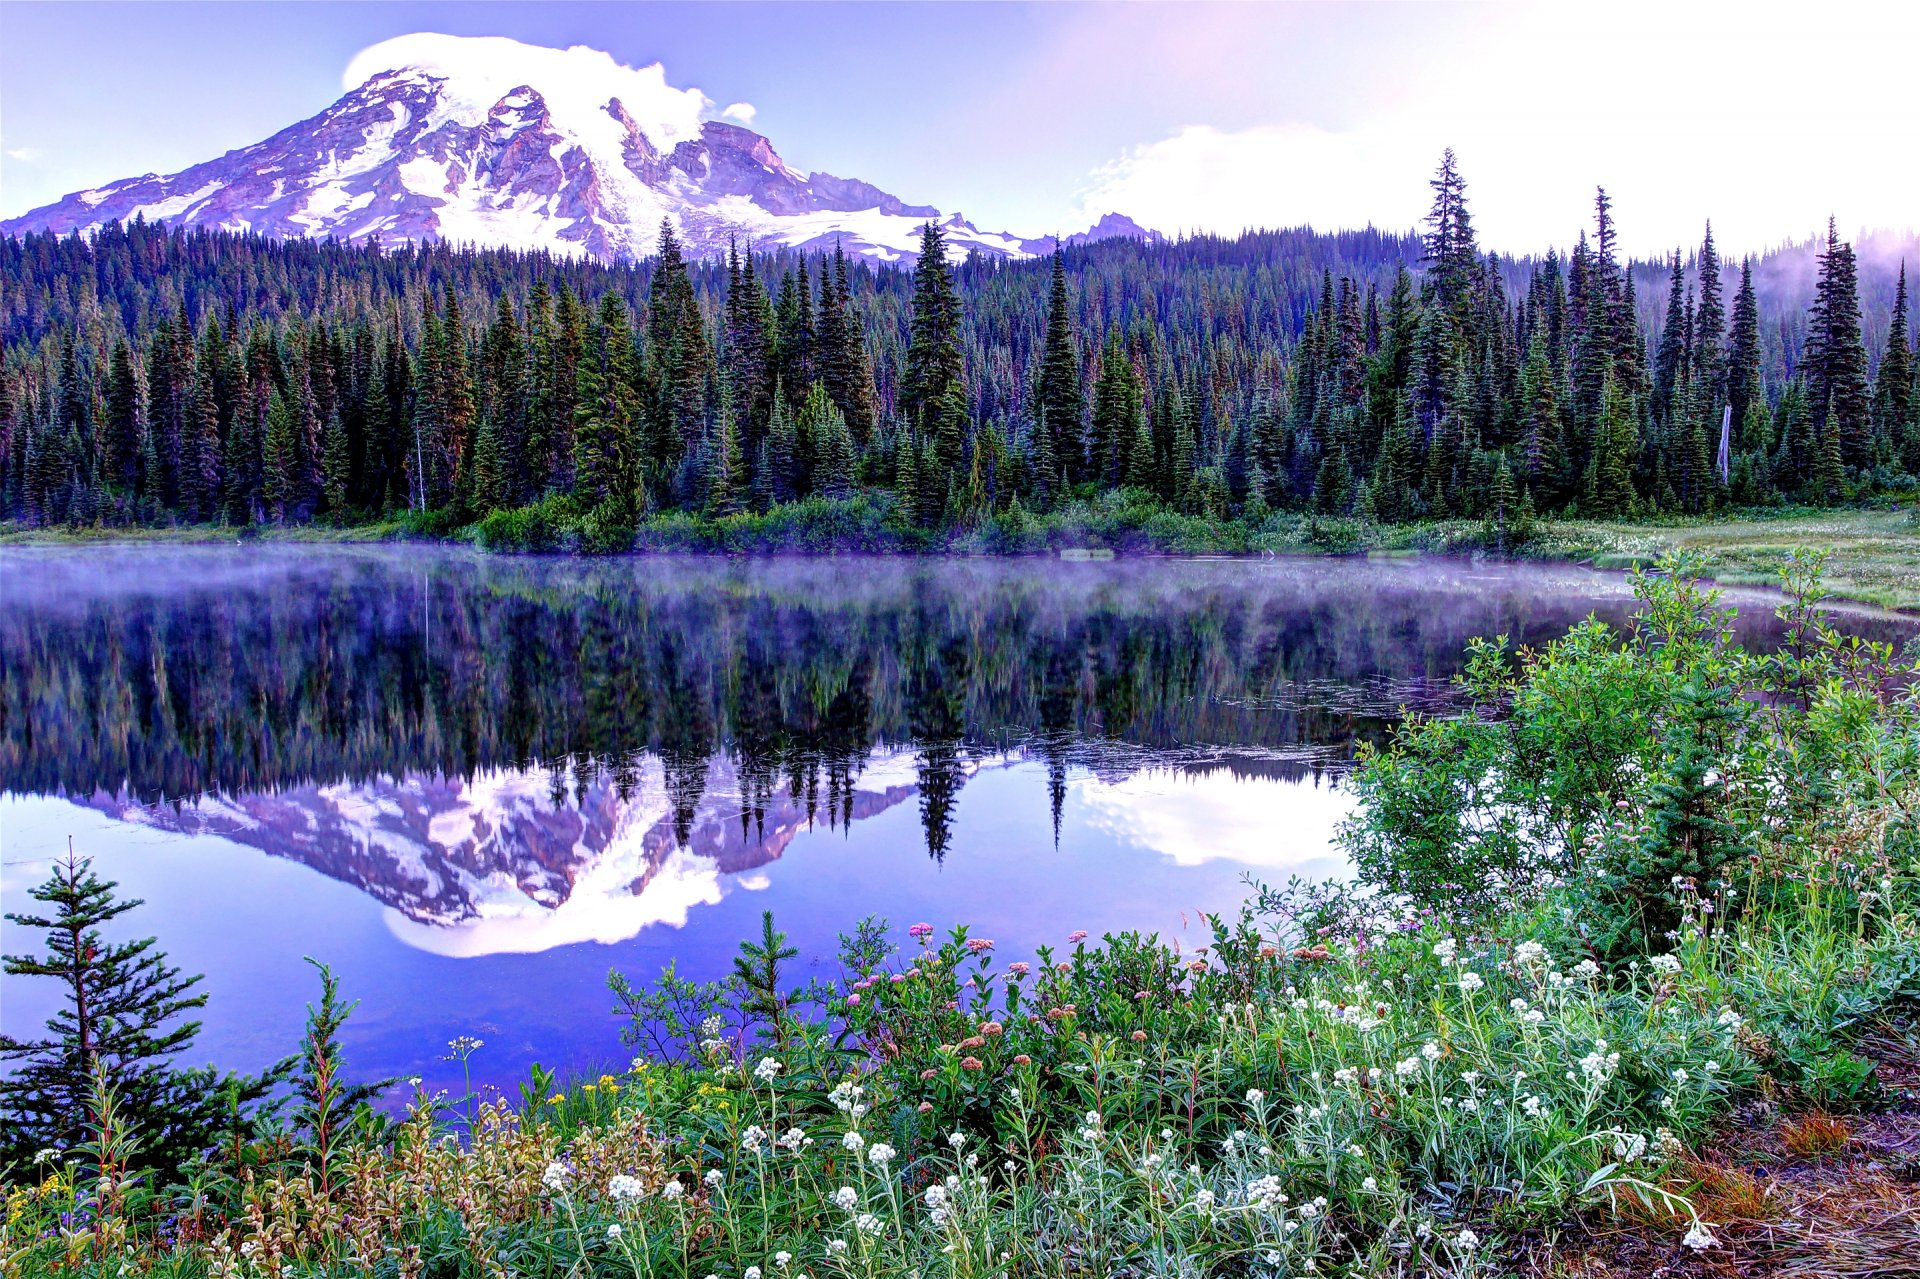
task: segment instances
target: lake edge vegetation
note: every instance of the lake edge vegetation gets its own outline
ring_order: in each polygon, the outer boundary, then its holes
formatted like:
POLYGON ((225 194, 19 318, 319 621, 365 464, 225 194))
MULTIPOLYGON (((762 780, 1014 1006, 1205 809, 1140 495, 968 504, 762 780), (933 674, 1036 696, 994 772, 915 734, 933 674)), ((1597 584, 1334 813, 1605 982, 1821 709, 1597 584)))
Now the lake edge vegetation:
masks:
MULTIPOLYGON (((1818 555, 1791 565, 1777 650, 1749 653, 1731 643, 1728 613, 1684 559, 1635 577, 1642 609, 1629 629, 1588 622, 1536 652, 1478 641, 1462 681, 1470 711, 1411 721, 1353 774, 1362 803, 1343 835, 1362 880, 1259 891, 1196 952, 1133 933, 1092 940, 1064 924, 1059 944, 1010 962, 970 930, 862 921, 843 937, 840 980, 793 986, 785 971, 794 954, 768 916, 726 982, 609 980, 638 1055, 627 1072, 568 1083, 537 1069, 513 1102, 393 1086, 403 1114, 378 1112, 339 1058, 339 1028, 350 1011, 325 971, 304 1044, 266 1079, 265 1099, 202 1116, 199 1153, 163 1150, 132 1097, 174 1068, 153 1059, 123 1079, 70 1021, 41 1043, 4 1048, 53 1072, 9 1077, 5 1093, 10 1149, 0 1264, 11 1274, 700 1276, 1483 1275, 1536 1272, 1602 1222, 1620 1223, 1674 1259, 1782 1247, 1764 1185, 1702 1157, 1716 1126, 1768 1112, 1791 1117, 1789 1146, 1820 1158, 1891 1095, 1877 1057, 1913 1052, 1920 999, 1920 701, 1913 654, 1843 638, 1823 617, 1818 555), (85 1118, 34 1103, 42 1076, 86 1091, 85 1118)), ((99 987, 120 988, 150 961, 171 1013, 192 998, 151 949, 102 946, 77 919, 110 894, 51 880, 52 969, 111 963, 99 987)))

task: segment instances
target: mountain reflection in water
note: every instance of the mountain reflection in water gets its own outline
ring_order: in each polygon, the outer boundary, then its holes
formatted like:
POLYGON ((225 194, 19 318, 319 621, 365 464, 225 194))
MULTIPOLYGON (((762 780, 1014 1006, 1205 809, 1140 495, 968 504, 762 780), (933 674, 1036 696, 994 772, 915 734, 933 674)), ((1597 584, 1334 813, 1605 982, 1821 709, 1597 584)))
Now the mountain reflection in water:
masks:
MULTIPOLYGON (((461 962, 473 1023, 495 1025, 530 1060, 545 1018, 605 1013, 597 982, 611 961, 647 977, 670 957, 686 971, 718 971, 739 934, 728 894, 759 892, 818 958, 860 915, 920 913, 993 926, 1013 945, 1052 940, 1062 908, 1084 923, 1166 928, 1181 905, 1228 906, 1242 873, 1338 872, 1329 840, 1346 802, 1332 782, 1360 743, 1382 741, 1408 709, 1444 714, 1467 640, 1488 633, 1538 645, 1592 612, 1616 622, 1632 609, 1624 578, 1568 568, 1487 568, 1452 562, 1238 561, 505 560, 436 549, 279 546, 0 551, 0 790, 10 795, 6 908, 16 910, 69 829, 85 828, 82 850, 178 915, 220 900, 223 924, 184 942, 154 913, 139 925, 231 987, 307 945, 360 970, 388 1011, 374 1056, 382 1068, 417 1069, 435 1018, 411 983, 450 980, 434 963, 461 962), (237 847, 307 867, 378 905, 384 939, 353 927, 351 899, 293 892, 232 859, 237 847), (529 978, 520 963, 574 991, 551 1007, 489 984, 529 978), (806 844, 805 867, 778 865, 806 844)), ((24 1029, 39 997, 10 981, 5 1025, 24 1029)), ((1770 604, 1748 597, 1739 624, 1749 637, 1774 628, 1770 604)), ((598 1053, 612 1040, 604 1026, 568 1034, 598 1053)), ((1855 629, 1890 632, 1900 623, 1863 619, 1855 629)))

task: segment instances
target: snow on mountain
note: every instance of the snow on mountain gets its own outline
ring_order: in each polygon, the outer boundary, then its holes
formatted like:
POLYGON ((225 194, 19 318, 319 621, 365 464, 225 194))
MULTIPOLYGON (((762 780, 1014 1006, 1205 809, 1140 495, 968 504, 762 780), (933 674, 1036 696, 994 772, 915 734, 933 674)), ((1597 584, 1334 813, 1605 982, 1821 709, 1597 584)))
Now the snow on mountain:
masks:
MULTIPOLYGON (((791 169, 763 135, 713 116, 713 103, 697 90, 671 87, 660 64, 632 69, 585 45, 553 50, 498 37, 458 37, 421 33, 388 40, 356 55, 343 78, 347 93, 328 109, 252 145, 171 175, 147 174, 83 191, 0 224, 0 232, 89 231, 110 219, 155 221, 289 237, 437 241, 590 255, 606 261, 641 258, 655 250, 661 219, 671 220, 691 254, 722 254, 731 238, 756 247, 825 248, 838 241, 851 253, 893 262, 916 253, 921 224, 938 220, 956 259, 971 251, 1006 258, 1050 252, 1055 240, 981 230, 958 214, 908 203, 863 181, 791 169)), ((1110 215, 1068 244, 1125 235, 1158 238, 1119 215, 1110 215)), ((722 114, 751 119, 750 106, 736 103, 722 114)))
MULTIPOLYGON (((778 861, 795 838, 828 817, 780 787, 756 817, 743 822, 739 780, 730 761, 711 760, 704 786, 688 811, 679 811, 660 760, 648 759, 620 784, 602 775, 575 789, 538 768, 484 770, 469 778, 410 774, 154 805, 102 792, 80 802, 116 819, 160 831, 215 835, 301 864, 359 889, 387 907, 386 923, 395 936, 418 949, 451 956, 535 952, 584 941, 616 942, 654 926, 683 927, 692 908, 718 902, 730 886, 755 887, 749 878, 778 861)), ((857 822, 886 811, 917 795, 915 753, 876 747, 856 776, 843 818, 857 822)), ((1018 755, 968 758, 964 772, 1011 765, 1018 755)))

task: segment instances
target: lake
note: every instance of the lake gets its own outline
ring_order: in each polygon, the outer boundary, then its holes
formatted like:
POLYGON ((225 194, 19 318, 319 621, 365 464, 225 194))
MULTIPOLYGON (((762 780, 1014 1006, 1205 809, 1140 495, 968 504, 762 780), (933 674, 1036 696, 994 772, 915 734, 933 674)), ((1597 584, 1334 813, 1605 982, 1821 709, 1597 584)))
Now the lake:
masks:
MULTIPOLYGON (((719 977, 767 908, 802 952, 795 975, 835 976, 836 937, 863 917, 972 927, 1011 957, 1084 930, 1141 929, 1204 945, 1202 912, 1232 908, 1258 880, 1342 875, 1334 831, 1349 809, 1338 779, 1360 743, 1382 742, 1408 709, 1445 714, 1467 639, 1490 633, 1537 645, 1591 613, 1618 622, 1633 605, 1625 577, 1575 568, 1416 560, 565 560, 491 558, 450 550, 279 545, 0 550, 0 901, 17 912, 67 841, 147 906, 122 919, 131 935, 153 935, 210 997, 194 1058, 252 1070, 292 1050, 317 982, 302 957, 325 959, 359 1003, 345 1040, 355 1074, 410 1075, 459 1091, 447 1041, 474 1036, 473 1079, 510 1088, 534 1061, 575 1072, 626 1061, 606 974, 719 977)), ((0 1030, 32 1034, 52 1006, 48 982, 6 978, 0 1030)), ((1770 600, 1733 592, 1749 639, 1773 630, 1770 600)), ((1861 614, 1855 629, 1890 635, 1906 622, 1861 614)), ((39 949, 40 940, 8 926, 5 951, 39 949)))

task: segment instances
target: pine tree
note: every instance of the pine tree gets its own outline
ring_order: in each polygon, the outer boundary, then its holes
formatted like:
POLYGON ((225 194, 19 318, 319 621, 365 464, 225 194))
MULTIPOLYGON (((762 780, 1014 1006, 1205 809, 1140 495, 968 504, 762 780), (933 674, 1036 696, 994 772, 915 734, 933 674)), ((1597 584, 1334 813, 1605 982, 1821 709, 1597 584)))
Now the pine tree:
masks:
MULTIPOLYGON (((347 430, 337 408, 329 413, 323 438, 322 485, 326 511, 338 521, 344 519, 347 511, 348 486, 351 476, 351 457, 347 430)), ((498 491, 496 485, 482 504, 483 509, 498 503, 498 491)), ((489 434, 489 424, 482 427, 483 438, 489 434)))
POLYGON ((634 519, 645 507, 645 488, 641 468, 641 445, 633 341, 625 306, 615 294, 604 296, 594 327, 590 348, 580 365, 575 389, 574 466, 576 492, 589 506, 607 505, 618 519, 634 519))
POLYGON ((173 1060, 192 1047, 201 1023, 182 1017, 204 1006, 206 995, 193 992, 201 978, 183 976, 149 938, 130 942, 109 941, 102 929, 143 903, 114 896, 115 884, 94 875, 90 861, 69 853, 29 895, 51 910, 6 914, 7 921, 18 929, 46 930, 45 954, 4 956, 4 972, 11 978, 46 977, 62 987, 62 1004, 46 1022, 46 1036, 31 1040, 0 1033, 0 1059, 9 1065, 0 1082, 0 1165, 24 1166, 43 1148, 71 1149, 88 1139, 94 1118, 93 1074, 97 1070, 115 1086, 121 1116, 139 1135, 144 1157, 167 1174, 210 1145, 224 1127, 225 1091, 242 1107, 260 1099, 279 1076, 218 1078, 211 1069, 178 1069, 173 1060))
POLYGON ((1694 320, 1694 347, 1691 362, 1695 377, 1702 382, 1707 405, 1718 406, 1725 402, 1725 351, 1723 346, 1725 319, 1721 288, 1720 261, 1708 221, 1698 259, 1699 285, 1699 303, 1694 320))
POLYGON ((1458 323, 1463 323, 1474 303, 1473 289, 1479 275, 1476 243, 1467 206, 1464 180, 1460 175, 1455 154, 1450 147, 1445 149, 1434 178, 1429 182, 1435 196, 1427 219, 1425 260, 1430 268, 1428 278, 1434 299, 1442 310, 1450 312, 1458 323))
POLYGON ((723 386, 715 431, 714 456, 708 469, 709 485, 705 511, 710 517, 723 518, 739 512, 744 470, 744 462, 734 415, 732 395, 723 386))
POLYGON ((1743 261, 1740 285, 1733 305, 1725 370, 1726 402, 1731 408, 1733 421, 1737 424, 1747 421, 1749 404, 1764 398, 1760 377, 1760 356, 1758 306, 1752 280, 1752 265, 1749 259, 1743 261))
POLYGON ((1056 246, 1053 258, 1042 362, 1037 390, 1041 415, 1050 433, 1056 453, 1069 480, 1080 480, 1101 469, 1086 447, 1081 425, 1084 409, 1078 349, 1074 334, 1071 302, 1062 250, 1056 246))
POLYGON ((1914 360, 1909 332, 1909 309, 1905 265, 1900 266, 1886 346, 1877 371, 1875 389, 1875 429, 1877 436, 1897 452, 1909 472, 1920 473, 1920 458, 1905 452, 1908 439, 1906 428, 1913 403, 1914 360))
POLYGON ((1831 218, 1824 252, 1820 255, 1815 297, 1810 311, 1804 360, 1811 412, 1816 422, 1831 415, 1837 426, 1842 463, 1860 468, 1871 464, 1872 446, 1870 392, 1858 299, 1855 260, 1851 245, 1840 241, 1831 218))
POLYGON ((920 256, 915 270, 909 345, 902 377, 901 410, 918 429, 930 431, 934 417, 946 399, 950 387, 962 381, 964 368, 960 339, 961 307, 946 254, 945 242, 938 225, 930 221, 923 226, 920 256))

